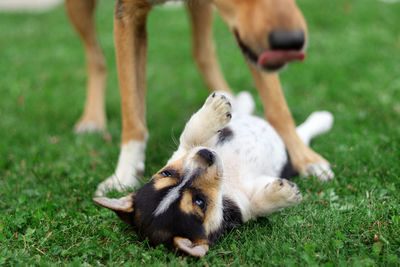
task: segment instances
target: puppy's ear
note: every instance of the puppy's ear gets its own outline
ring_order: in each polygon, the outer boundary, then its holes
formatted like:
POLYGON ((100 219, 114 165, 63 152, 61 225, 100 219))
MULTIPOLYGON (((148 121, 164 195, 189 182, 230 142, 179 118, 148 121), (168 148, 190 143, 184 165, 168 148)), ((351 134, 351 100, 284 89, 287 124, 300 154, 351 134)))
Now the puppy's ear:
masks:
POLYGON ((180 250, 185 252, 192 256, 197 257, 204 257, 206 253, 207 253, 209 249, 209 245, 207 240, 199 239, 194 242, 194 243, 190 240, 186 238, 180 237, 174 237, 174 246, 178 248, 180 250))
POLYGON ((120 218, 123 221, 127 223, 131 223, 132 222, 134 207, 133 203, 134 199, 134 193, 132 193, 124 197, 118 199, 114 198, 101 197, 93 198, 93 201, 98 204, 104 207, 114 211, 120 218))

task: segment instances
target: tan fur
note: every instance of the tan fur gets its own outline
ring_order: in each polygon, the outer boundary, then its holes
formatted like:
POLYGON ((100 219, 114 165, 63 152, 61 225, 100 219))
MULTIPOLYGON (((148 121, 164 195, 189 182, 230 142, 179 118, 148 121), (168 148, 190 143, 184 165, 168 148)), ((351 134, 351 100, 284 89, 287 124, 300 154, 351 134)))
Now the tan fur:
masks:
POLYGON ((277 29, 296 30, 300 29, 307 33, 307 29, 305 21, 294 0, 212 0, 216 6, 221 16, 225 21, 233 32, 237 32, 241 40, 255 52, 260 53, 268 49, 269 49, 268 38, 267 39, 268 34, 277 29))
MULTIPOLYGON (((205 221, 203 222, 207 235, 212 227, 209 225, 211 219, 215 214, 218 209, 220 195, 221 178, 218 174, 215 167, 212 167, 198 177, 194 179, 192 186, 197 189, 207 197, 207 207, 205 215, 203 212, 198 206, 193 203, 193 197, 191 192, 187 190, 183 192, 182 198, 180 202, 180 209, 186 213, 198 214, 205 221)), ((207 164, 196 154, 192 160, 189 154, 185 154, 184 157, 169 164, 162 169, 167 169, 182 170, 182 166, 185 161, 196 161, 196 164, 203 165, 207 164)), ((164 188, 163 184, 169 184, 173 185, 171 178, 159 178, 155 175, 155 187, 157 190, 164 188), (162 180, 168 180, 165 182, 162 180)))
POLYGON ((174 242, 174 246, 191 255, 197 257, 204 257, 207 252, 209 249, 209 245, 207 241, 208 240, 200 239, 196 239, 196 240, 192 242, 191 240, 182 237, 176 236, 173 241, 174 242))
MULTIPOLYGON (((205 215, 203 212, 198 206, 193 203, 192 193, 188 190, 184 191, 180 204, 180 209, 186 213, 197 213, 204 220, 203 222, 207 235, 215 227, 213 219, 215 219, 220 215, 216 215, 217 210, 220 213, 221 187, 222 178, 214 165, 206 169, 208 170, 194 179, 192 186, 197 189, 207 197, 207 207, 205 215)), ((184 156, 166 165, 160 172, 165 169, 173 169, 178 171, 182 170, 184 163, 188 161, 194 161, 196 165, 204 165, 205 169, 207 164, 197 154, 192 157, 185 149, 184 156)), ((168 178, 159 178, 157 174, 155 177, 154 175, 155 183, 155 187, 157 190, 164 188, 164 184, 173 185, 173 181, 168 178), (163 182, 164 179, 168 181, 163 182)), ((181 138, 181 142, 180 147, 185 147, 186 140, 181 138)), ((201 146, 205 140, 200 141, 201 146)), ((192 147, 191 145, 186 147, 192 147)))
POLYGON ((145 119, 145 103, 146 71, 147 39, 146 22, 148 13, 152 7, 143 0, 135 0, 131 1, 125 0, 118 0, 115 11, 116 15, 114 21, 114 33, 119 86, 121 91, 122 121, 122 144, 129 142, 131 140, 137 140, 141 141, 147 139, 147 131, 145 119))
MULTIPOLYGON (((229 87, 223 77, 219 68, 211 35, 212 29, 213 14, 211 4, 215 5, 219 13, 231 30, 243 43, 257 54, 269 49, 267 34, 276 29, 297 30, 302 30, 307 33, 306 23, 294 0, 205 0, 203 1, 190 1, 187 5, 193 32, 193 54, 198 67, 208 87, 212 90, 229 91, 229 87)), ((118 0, 115 8, 114 31, 119 85, 121 92, 122 120, 122 145, 134 140, 143 143, 147 138, 147 131, 145 119, 146 62, 147 46, 146 22, 148 13, 151 9, 149 2, 163 2, 147 0, 118 0)), ((89 78, 87 99, 82 122, 94 121, 101 130, 105 127, 104 102, 105 66, 95 35, 92 16, 94 5, 94 0, 67 0, 67 9, 72 22, 83 40, 87 57, 89 78)), ((265 73, 250 65, 251 72, 265 109, 265 115, 284 140, 294 166, 299 171, 304 173, 306 168, 310 163, 326 161, 302 143, 295 130, 294 123, 282 92, 278 74, 274 73, 265 73)))
POLYGON ((82 116, 74 128, 78 132, 97 130, 104 130, 106 126, 106 120, 104 102, 104 97, 106 82, 106 67, 105 60, 98 42, 95 31, 94 20, 95 0, 87 0, 83 1, 79 0, 66 0, 65 4, 67 13, 71 23, 80 37, 84 46, 86 57, 86 64, 88 76, 87 83, 87 91, 85 108, 82 116))
POLYGON ((182 165, 184 158, 180 159, 175 161, 169 164, 168 164, 163 168, 155 175, 153 176, 154 182, 154 187, 156 190, 160 190, 167 187, 175 185, 180 181, 177 177, 164 177, 160 174, 163 170, 172 169, 176 170, 178 173, 182 173, 182 165))
POLYGON ((178 183, 178 179, 174 178, 169 178, 169 177, 167 178, 161 178, 155 181, 154 186, 155 189, 157 190, 161 190, 168 187, 176 185, 178 183))
POLYGON ((265 117, 281 136, 286 145, 293 165, 295 169, 304 174, 307 165, 313 162, 325 162, 327 161, 314 152, 301 141, 296 131, 296 127, 284 97, 281 87, 278 75, 274 73, 262 73, 253 67, 249 65, 252 74, 257 88, 264 106, 265 117))
POLYGON ((212 37, 214 13, 212 5, 204 1, 192 1, 186 4, 192 28, 193 57, 196 63, 198 68, 204 79, 208 89, 215 91, 219 91, 230 92, 230 89, 222 74, 218 63, 213 39, 212 37))
POLYGON ((214 216, 216 211, 219 207, 218 206, 218 200, 220 196, 221 177, 216 177, 214 172, 201 177, 197 179, 193 182, 193 186, 203 193, 207 198, 207 208, 203 224, 205 228, 207 234, 209 234, 211 226, 209 225, 210 219, 214 216))
POLYGON ((196 214, 202 218, 204 218, 204 214, 201 210, 200 208, 193 204, 193 197, 192 193, 188 190, 185 190, 182 195, 181 201, 179 206, 182 211, 188 214, 196 214))

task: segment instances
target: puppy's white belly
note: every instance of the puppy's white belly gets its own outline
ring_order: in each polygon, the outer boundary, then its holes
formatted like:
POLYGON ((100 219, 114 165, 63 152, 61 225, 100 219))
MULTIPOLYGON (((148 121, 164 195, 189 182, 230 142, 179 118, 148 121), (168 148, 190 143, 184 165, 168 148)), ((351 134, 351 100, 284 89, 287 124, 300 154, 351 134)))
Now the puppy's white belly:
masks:
POLYGON ((215 149, 222 159, 224 164, 226 177, 242 177, 242 179, 251 179, 250 177, 256 178, 261 175, 265 175, 279 177, 283 167, 287 161, 287 154, 284 143, 272 126, 265 121, 257 117, 248 115, 234 114, 232 120, 227 126, 232 130, 233 134, 232 138, 224 143, 215 147, 215 149))
POLYGON ((251 210, 251 203, 254 193, 259 189, 260 185, 264 186, 269 183, 271 183, 279 177, 283 168, 287 161, 287 153, 284 143, 274 129, 266 121, 254 116, 242 114, 233 114, 232 121, 226 126, 231 129, 233 134, 231 138, 223 143, 217 144, 214 148, 223 161, 224 167, 224 182, 222 188, 223 194, 232 198, 238 206, 241 211, 244 222, 253 217, 251 210))

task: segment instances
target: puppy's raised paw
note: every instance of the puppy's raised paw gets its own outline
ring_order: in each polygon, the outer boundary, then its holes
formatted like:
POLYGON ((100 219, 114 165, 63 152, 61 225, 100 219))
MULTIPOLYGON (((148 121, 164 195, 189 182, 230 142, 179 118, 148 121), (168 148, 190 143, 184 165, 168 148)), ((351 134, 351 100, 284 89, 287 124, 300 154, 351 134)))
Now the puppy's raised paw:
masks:
POLYGON ((211 124, 210 127, 218 131, 225 127, 225 125, 229 123, 232 117, 232 107, 230 102, 227 96, 222 93, 215 92, 208 97, 205 103, 202 108, 202 114, 205 118, 211 124))

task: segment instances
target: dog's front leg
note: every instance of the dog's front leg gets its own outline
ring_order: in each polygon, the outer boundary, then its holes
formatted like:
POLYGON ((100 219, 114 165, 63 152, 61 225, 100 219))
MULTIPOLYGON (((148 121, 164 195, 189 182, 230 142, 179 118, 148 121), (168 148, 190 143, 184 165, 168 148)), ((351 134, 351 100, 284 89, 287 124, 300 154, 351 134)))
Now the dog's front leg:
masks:
POLYGON ((231 119, 232 106, 228 99, 228 96, 221 93, 212 93, 207 99, 201 109, 196 112, 190 119, 186 125, 180 137, 180 143, 177 151, 173 155, 169 162, 172 162, 184 156, 188 151, 197 146, 208 146, 212 145, 213 139, 218 133, 222 129, 228 124, 231 119))
POLYGON ((264 107, 265 117, 277 131, 285 143, 293 165, 296 170, 303 174, 319 176, 320 180, 328 180, 333 178, 333 174, 330 170, 329 163, 323 158, 312 150, 301 141, 296 131, 296 127, 282 91, 278 73, 263 73, 261 72, 253 66, 249 64, 250 69, 264 107), (328 172, 322 170, 329 170, 328 172))
POLYGON ((147 1, 143 0, 119 0, 116 5, 114 23, 114 33, 116 52, 118 77, 121 95, 122 117, 122 145, 116 171, 112 176, 99 185, 96 194, 99 195, 110 189, 114 188, 118 190, 138 185, 137 175, 144 170, 145 151, 147 136, 147 131, 145 119, 145 98, 146 76, 147 37, 146 24, 147 15, 151 8, 147 1))

